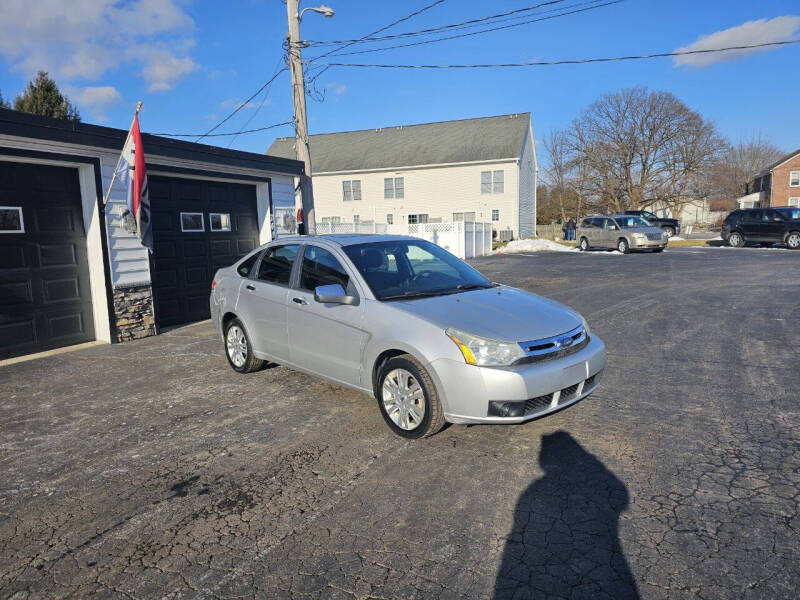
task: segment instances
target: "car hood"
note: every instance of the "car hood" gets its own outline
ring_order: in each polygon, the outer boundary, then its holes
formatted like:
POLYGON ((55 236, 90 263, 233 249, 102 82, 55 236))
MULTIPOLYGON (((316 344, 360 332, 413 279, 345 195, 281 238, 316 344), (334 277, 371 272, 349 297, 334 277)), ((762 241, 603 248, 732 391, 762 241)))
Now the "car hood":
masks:
POLYGON ((390 301, 393 307, 427 321, 443 329, 452 327, 475 335, 503 341, 529 341, 562 334, 582 324, 582 318, 578 313, 559 303, 515 288, 501 286, 496 288, 476 290, 441 296, 401 301, 390 301))

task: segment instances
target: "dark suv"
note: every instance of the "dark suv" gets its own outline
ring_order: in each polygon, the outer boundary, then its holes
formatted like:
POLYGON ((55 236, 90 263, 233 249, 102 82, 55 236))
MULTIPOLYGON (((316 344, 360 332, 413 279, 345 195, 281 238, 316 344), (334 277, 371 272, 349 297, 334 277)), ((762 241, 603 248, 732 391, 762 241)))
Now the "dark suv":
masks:
POLYGON ((760 208, 735 210, 724 219, 721 236, 732 246, 741 247, 750 242, 759 243, 763 245, 770 245, 774 243, 784 243, 791 249, 800 249, 800 208, 794 207, 777 207, 775 208, 760 208))
POLYGON ((680 221, 673 218, 659 217, 650 211, 642 210, 624 210, 619 214, 636 215, 640 216, 652 224, 652 225, 661 229, 671 237, 680 234, 680 221))

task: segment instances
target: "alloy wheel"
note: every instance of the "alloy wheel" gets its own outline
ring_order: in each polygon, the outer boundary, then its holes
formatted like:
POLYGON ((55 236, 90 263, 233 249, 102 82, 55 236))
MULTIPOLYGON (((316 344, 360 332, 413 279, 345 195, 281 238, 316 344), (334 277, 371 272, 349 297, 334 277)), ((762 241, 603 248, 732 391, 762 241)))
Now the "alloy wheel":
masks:
POLYGON ((247 342, 244 333, 240 327, 234 325, 229 328, 226 338, 226 347, 228 355, 232 363, 238 368, 242 368, 247 359, 247 342))
POLYGON ((403 430, 410 431, 419 427, 425 416, 426 406, 425 393, 417 379, 407 370, 399 368, 390 371, 384 379, 382 389, 382 400, 385 411, 395 425, 403 430))
POLYGON ((618 245, 618 251, 622 253, 626 253, 628 246, 627 242, 624 240, 619 240, 618 245))
POLYGON ((793 232, 788 236, 787 241, 787 246, 792 249, 796 249, 800 248, 800 233, 793 232))
POLYGON ((728 239, 729 245, 735 247, 739 247, 742 243, 742 239, 739 233, 734 232, 730 234, 728 239))

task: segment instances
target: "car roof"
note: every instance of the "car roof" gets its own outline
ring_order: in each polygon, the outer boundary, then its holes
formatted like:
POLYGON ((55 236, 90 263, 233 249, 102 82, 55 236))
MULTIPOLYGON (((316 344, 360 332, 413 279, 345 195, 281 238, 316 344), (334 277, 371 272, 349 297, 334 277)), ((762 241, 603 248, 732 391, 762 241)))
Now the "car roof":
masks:
POLYGON ((420 240, 411 236, 406 236, 386 234, 349 234, 302 235, 282 236, 275 241, 282 243, 294 242, 299 243, 312 243, 315 241, 325 241, 332 242, 344 247, 357 244, 383 242, 390 241, 411 240, 409 239, 420 240))

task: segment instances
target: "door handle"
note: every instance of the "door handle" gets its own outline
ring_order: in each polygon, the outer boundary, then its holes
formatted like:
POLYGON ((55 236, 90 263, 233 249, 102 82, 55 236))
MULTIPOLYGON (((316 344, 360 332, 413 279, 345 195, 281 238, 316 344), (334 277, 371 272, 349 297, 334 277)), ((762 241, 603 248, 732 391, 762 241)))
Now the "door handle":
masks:
POLYGON ((256 289, 255 286, 251 285, 252 284, 247 284, 246 287, 248 290, 252 290, 254 291, 256 289))
POLYGON ((291 300, 297 304, 303 305, 307 305, 308 303, 304 298, 300 297, 295 297, 291 300))

